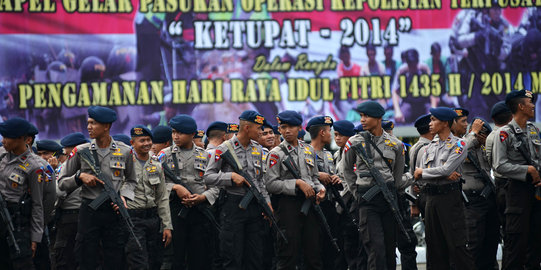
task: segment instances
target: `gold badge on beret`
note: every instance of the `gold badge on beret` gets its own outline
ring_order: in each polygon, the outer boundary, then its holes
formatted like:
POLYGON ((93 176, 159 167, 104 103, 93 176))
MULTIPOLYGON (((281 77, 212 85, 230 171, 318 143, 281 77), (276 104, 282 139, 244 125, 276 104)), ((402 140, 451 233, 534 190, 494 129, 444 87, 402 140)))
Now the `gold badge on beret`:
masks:
POLYGON ((327 124, 331 124, 332 122, 332 120, 330 116, 325 116, 324 119, 324 123, 327 124))
POLYGON ((455 111, 459 117, 463 116, 463 111, 459 109, 457 110, 455 110, 455 111))
POLYGON ((256 116, 254 122, 259 124, 263 124, 264 120, 264 117, 262 116, 258 116, 260 115, 256 116))
POLYGON ((134 128, 134 134, 137 135, 142 135, 143 133, 143 129, 141 128, 134 128))

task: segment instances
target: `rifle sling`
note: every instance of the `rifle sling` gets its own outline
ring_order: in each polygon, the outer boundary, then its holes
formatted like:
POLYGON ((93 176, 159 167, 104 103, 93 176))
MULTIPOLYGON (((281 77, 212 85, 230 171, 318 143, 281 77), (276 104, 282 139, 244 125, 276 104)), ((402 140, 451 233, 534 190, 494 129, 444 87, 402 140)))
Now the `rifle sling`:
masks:
MULTIPOLYGON (((393 169, 389 161, 384 157, 382 152, 381 151, 373 141, 368 133, 369 132, 363 132, 362 135, 364 137, 365 141, 368 141, 369 143, 376 151, 382 158, 392 173, 393 171, 393 169)), ((367 151, 366 152, 369 158, 374 158, 372 157, 371 156, 371 152, 369 148, 370 147, 367 147, 367 151)), ((368 146, 368 144, 366 145, 368 146)))

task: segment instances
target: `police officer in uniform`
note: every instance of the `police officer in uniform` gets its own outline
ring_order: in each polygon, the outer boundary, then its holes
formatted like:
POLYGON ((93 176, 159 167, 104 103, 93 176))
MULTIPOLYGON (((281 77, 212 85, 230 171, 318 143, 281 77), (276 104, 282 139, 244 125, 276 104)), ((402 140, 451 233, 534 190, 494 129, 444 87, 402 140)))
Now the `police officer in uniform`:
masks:
POLYGON ((202 139, 205 135, 205 131, 203 130, 197 130, 197 131, 193 139, 193 142, 199 147, 204 148, 204 144, 202 140, 202 139))
POLYGON ((125 248, 127 265, 129 269, 160 269, 161 265, 161 254, 159 254, 160 246, 168 246, 172 237, 171 233, 172 227, 169 206, 169 195, 166 188, 165 180, 161 165, 158 161, 152 159, 149 154, 152 143, 152 133, 148 128, 142 125, 137 125, 131 129, 130 133, 132 138, 131 143, 135 152, 134 157, 134 164, 138 181, 135 191, 134 200, 127 202, 128 210, 135 226, 134 229, 135 234, 144 249, 140 250, 132 236, 129 238, 125 248), (163 227, 163 233, 160 233, 163 227))
POLYGON ((218 146, 222 144, 226 139, 226 133, 228 128, 228 124, 224 122, 219 121, 215 121, 208 126, 207 131, 207 137, 209 141, 207 145, 206 149, 210 154, 214 154, 214 150, 218 146))
POLYGON ((153 141, 152 149, 152 153, 154 156, 156 155, 162 150, 172 145, 172 131, 171 127, 167 126, 163 126, 159 125, 161 126, 157 126, 152 129, 152 143, 153 141))
POLYGON ((320 183, 316 161, 316 155, 314 149, 309 145, 297 139, 302 123, 302 117, 298 112, 287 110, 277 114, 277 119, 280 126, 280 132, 285 139, 281 144, 270 151, 267 161, 267 172, 265 176, 265 181, 268 192, 276 199, 275 212, 279 227, 284 233, 289 243, 277 236, 276 245, 276 254, 277 262, 276 269, 294 269, 299 261, 301 249, 304 256, 304 265, 309 269, 323 269, 320 253, 320 230, 317 218, 312 206, 306 216, 300 213, 301 206, 306 199, 316 198, 317 204, 324 199, 326 190, 320 183), (282 163, 288 157, 292 159, 298 168, 301 179, 295 179, 292 174, 282 163))
POLYGON ((231 166, 226 163, 220 158, 221 154, 232 150, 244 172, 248 174, 256 187, 270 205, 270 199, 263 182, 262 147, 256 142, 265 118, 257 112, 248 110, 243 112, 239 117, 239 132, 231 139, 226 141, 217 147, 209 162, 204 178, 207 185, 222 187, 226 190, 226 198, 220 214, 222 230, 220 234, 220 249, 224 269, 261 269, 263 256, 261 248, 262 244, 262 232, 264 224, 261 207, 254 198, 246 209, 240 209, 239 204, 246 193, 245 185, 250 185, 245 178, 232 170, 231 166))
MULTIPOLYGON (((78 223, 79 209, 81 205, 81 187, 74 186, 70 190, 62 191, 57 186, 57 199, 55 205, 55 216, 57 232, 54 247, 54 262, 57 270, 70 269, 76 269, 78 266, 75 254, 75 246, 78 223)), ((63 147, 63 151, 67 154, 72 152, 75 147, 89 142, 82 133, 71 133, 62 138, 60 143, 63 147)), ((57 170, 60 175, 60 173, 67 162, 63 162, 57 170)), ((75 175, 70 177, 75 178, 75 175)))
POLYGON ((333 157, 336 175, 338 175, 344 188, 340 193, 346 205, 347 209, 343 209, 339 206, 337 206, 337 211, 339 214, 339 223, 338 223, 340 234, 338 234, 339 238, 342 242, 340 246, 343 251, 339 256, 337 263, 337 268, 340 269, 348 268, 351 270, 366 269, 366 255, 364 251, 361 254, 361 244, 359 240, 358 228, 351 221, 348 217, 345 212, 346 211, 358 221, 358 213, 351 210, 354 203, 353 196, 347 187, 347 183, 344 179, 343 173, 341 170, 341 163, 343 159, 344 148, 350 137, 355 136, 354 124, 347 120, 340 120, 333 123, 334 135, 334 139, 336 144, 340 149, 334 153, 333 157), (341 265, 346 264, 344 267, 341 265), (362 265, 365 267, 360 267, 362 265))
MULTIPOLYGON (((414 125, 420 135, 419 140, 411 147, 409 152, 410 158, 410 171, 413 175, 415 168, 420 167, 420 163, 422 156, 425 152, 424 148, 431 142, 435 135, 429 131, 429 125, 431 116, 430 114, 426 114, 417 118, 414 125)), ((417 199, 417 204, 412 206, 411 212, 413 216, 418 216, 420 213, 424 219, 425 215, 426 194, 420 192, 426 182, 426 181, 420 179, 415 181, 413 188, 414 194, 418 194, 417 199)))
POLYGON ((507 182, 504 176, 498 173, 493 166, 492 161, 493 155, 492 153, 494 142, 498 138, 499 134, 498 129, 508 124, 513 118, 512 114, 510 110, 505 103, 505 101, 500 101, 493 106, 491 110, 491 117, 494 123, 496 128, 487 136, 485 146, 485 152, 487 161, 492 170, 494 177, 494 181, 496 188, 496 201, 497 205, 500 224, 503 228, 499 231, 502 235, 502 239, 505 239, 504 235, 505 229, 505 186, 507 182))
POLYGON ((82 199, 78 222, 77 239, 79 265, 81 269, 96 269, 100 263, 100 252, 103 257, 103 269, 120 269, 122 265, 123 250, 127 234, 123 223, 116 211, 117 207, 108 200, 95 210, 90 209, 89 205, 103 190, 103 181, 97 177, 87 162, 76 152, 89 149, 94 157, 94 164, 100 167, 100 171, 111 176, 112 183, 124 201, 134 199, 134 189, 137 183, 133 162, 132 150, 123 143, 114 141, 109 133, 112 124, 116 119, 116 113, 108 108, 96 106, 88 107, 88 117, 87 128, 92 141, 74 148, 59 177, 59 189, 68 192, 82 185, 81 195, 82 199))
POLYGON ((495 191, 491 189, 491 185, 493 180, 490 176, 491 169, 486 159, 485 150, 486 137, 493 129, 482 119, 476 118, 473 123, 471 129, 476 139, 474 143, 468 147, 468 151, 466 160, 463 165, 463 178, 465 181, 463 189, 469 200, 469 204, 465 207, 465 213, 468 236, 468 247, 475 261, 477 269, 494 269, 498 269, 496 260, 496 256, 500 234, 499 231, 500 224, 497 213, 495 191), (481 129, 475 126, 482 122, 481 129), (483 171, 487 178, 482 175, 483 171), (489 180, 491 184, 486 184, 489 180))
POLYGON ((6 225, 2 225, 0 247, 0 261, 3 269, 33 269, 32 257, 35 255, 38 245, 42 240, 44 229, 43 184, 46 175, 42 168, 41 159, 26 145, 27 133, 31 127, 29 122, 20 118, 12 118, 0 124, 0 133, 3 137, 2 142, 3 146, 0 150, 0 192, 7 205, 8 210, 15 228, 14 234, 21 253, 16 253, 13 244, 8 241, 6 225))
MULTIPOLYGON (((341 181, 336 172, 332 153, 323 147, 330 144, 332 140, 331 128, 334 122, 330 116, 316 116, 307 122, 306 130, 310 133, 311 141, 310 145, 313 147, 316 153, 316 162, 318 169, 319 177, 319 181, 326 186, 334 185, 334 188, 342 189, 341 181)), ((325 200, 319 203, 334 235, 338 235, 338 215, 332 195, 328 192, 325 200)), ((338 253, 334 248, 328 236, 321 234, 322 251, 323 269, 334 269, 338 253)))
POLYGON ((541 157, 541 144, 539 130, 528 120, 535 115, 535 107, 533 93, 527 90, 513 91, 507 94, 505 101, 513 115, 513 120, 507 125, 499 128, 499 138, 494 139, 492 164, 496 171, 507 179, 505 219, 506 217, 503 257, 503 269, 521 269, 531 267, 539 268, 540 248, 541 240, 539 232, 540 202, 534 198, 535 187, 541 187, 541 180, 539 174, 539 167, 533 166, 527 162, 524 155, 528 156, 534 162, 539 164, 541 157))
POLYGON ((183 208, 191 208, 199 204, 213 204, 218 196, 218 190, 214 188, 207 188, 204 182, 203 177, 208 161, 208 155, 205 150, 195 145, 193 141, 197 128, 195 120, 187 115, 181 114, 172 118, 169 123, 172 129, 172 137, 174 144, 170 147, 163 149, 158 155, 159 162, 166 164, 185 185, 194 193, 190 193, 183 185, 177 184, 167 177, 166 184, 167 190, 170 194, 170 208, 173 227, 173 242, 172 246, 174 253, 172 269, 211 269, 211 260, 208 251, 212 246, 212 240, 210 236, 211 224, 202 213, 195 209, 189 210, 185 218, 177 216, 183 208))
POLYGON ((384 108, 376 101, 367 101, 358 105, 356 110, 361 116, 361 123, 365 131, 351 137, 345 147, 342 168, 345 180, 350 191, 355 197, 359 213, 360 238, 368 255, 367 269, 394 269, 396 265, 395 257, 396 239, 396 222, 390 207, 380 191, 370 202, 360 198, 376 184, 366 165, 358 155, 351 147, 360 144, 365 148, 374 161, 374 166, 383 174, 384 180, 391 190, 395 190, 400 187, 405 163, 403 145, 397 138, 385 132, 382 128, 381 119, 385 112, 384 108), (374 147, 368 140, 374 141, 374 147), (381 152, 377 151, 375 147, 379 148, 381 152))
POLYGON ((475 269, 473 258, 466 248, 466 228, 464 214, 464 208, 461 196, 461 184, 458 180, 461 166, 467 155, 467 146, 464 140, 458 138, 450 132, 454 121, 458 116, 454 110, 444 107, 430 109, 431 116, 430 131, 436 135, 426 148, 421 160, 420 167, 415 168, 414 175, 415 180, 423 179, 426 183, 422 191, 427 194, 425 223, 426 225, 427 263, 427 269, 451 269, 452 264, 456 269, 475 269))

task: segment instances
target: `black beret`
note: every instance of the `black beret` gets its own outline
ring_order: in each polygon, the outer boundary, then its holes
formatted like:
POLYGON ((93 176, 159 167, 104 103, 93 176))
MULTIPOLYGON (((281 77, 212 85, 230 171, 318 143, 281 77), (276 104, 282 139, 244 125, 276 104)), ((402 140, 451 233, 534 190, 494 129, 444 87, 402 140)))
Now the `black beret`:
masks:
POLYGON ((453 109, 456 112, 457 116, 458 117, 469 116, 469 112, 468 110, 463 108, 458 107, 453 109))
POLYGON ((113 140, 122 142, 129 146, 131 145, 131 138, 128 136, 124 134, 117 134, 112 136, 113 140))
POLYGON ((506 96, 505 101, 506 105, 510 101, 517 98, 529 98, 533 100, 531 101, 535 101, 535 97, 531 91, 523 89, 524 90, 516 90, 509 92, 506 96))
POLYGON ((239 125, 235 123, 229 123, 227 127, 227 129, 226 133, 238 133, 239 131, 239 125))
POLYGON ((483 121, 484 122, 483 124, 483 128, 486 129, 486 134, 490 134, 492 132, 492 128, 488 122, 484 119, 480 117, 475 117, 472 121, 472 125, 474 120, 479 119, 483 121))
POLYGON ((278 125, 274 125, 272 126, 273 132, 276 136, 277 135, 281 135, 281 134, 278 129, 279 126, 278 125))
POLYGON ((354 132, 357 133, 358 133, 364 130, 361 124, 357 125, 354 129, 354 132))
POLYGON ((393 130, 394 128, 394 122, 389 120, 386 120, 382 121, 382 128, 385 130, 393 130))
POLYGON ((491 110, 491 117, 493 118, 498 115, 504 113, 511 113, 511 111, 504 101, 500 101, 500 102, 495 103, 491 110))
POLYGON ((133 129, 130 130, 130 134, 132 138, 134 137, 149 136, 152 140, 153 136, 152 133, 149 128, 143 125, 137 125, 131 128, 133 129))
POLYGON ((266 119, 265 118, 262 128, 262 130, 266 128, 270 128, 273 129, 273 127, 270 122, 266 119))
POLYGON ((72 133, 67 135, 61 139, 60 144, 64 147, 71 147, 86 143, 90 142, 88 141, 82 133, 78 132, 76 133, 72 133))
POLYGON ((205 131, 203 130, 197 130, 196 135, 195 133, 194 138, 203 138, 205 134, 205 131))
POLYGON ((378 102, 374 101, 367 101, 358 105, 356 109, 355 110, 359 113, 363 113, 371 117, 377 118, 381 118, 385 113, 385 109, 378 102))
POLYGON ((313 126, 323 126, 325 125, 333 127, 333 119, 329 116, 316 116, 309 120, 306 127, 306 130, 309 130, 313 126))
POLYGON ((39 130, 37 128, 34 124, 30 123, 30 127, 28 131, 28 134, 26 134, 30 136, 34 136, 38 134, 39 134, 39 130))
POLYGON ((227 131, 228 128, 228 124, 224 122, 220 121, 214 121, 216 122, 212 122, 208 127, 206 131, 207 135, 211 130, 214 130, 227 131))
POLYGON ((255 123, 263 126, 265 118, 262 115, 255 111, 251 110, 245 110, 239 117, 239 119, 255 123))
POLYGON ((36 146, 38 151, 42 150, 47 151, 54 152, 58 152, 62 150, 62 146, 56 142, 52 140, 40 140, 36 142, 36 146))
POLYGON ((3 137, 10 138, 17 138, 22 136, 29 135, 32 124, 30 123, 26 120, 22 118, 16 117, 14 117, 2 123, 0 123, 0 133, 3 137))
POLYGON ((174 116, 174 117, 170 119, 169 124, 172 128, 181 133, 188 134, 196 133, 197 131, 197 125, 194 119, 190 116, 185 114, 181 114, 181 115, 174 116))
POLYGON ((302 138, 303 140, 306 134, 306 131, 305 131, 301 129, 298 134, 297 138, 302 140, 302 138))
POLYGON ((152 131, 153 137, 153 143, 165 143, 171 140, 172 138, 172 129, 168 126, 164 126, 160 125, 155 127, 152 131))
POLYGON ((355 135, 354 126, 350 121, 346 120, 340 120, 333 123, 333 129, 343 136, 350 136, 348 137, 355 135))
POLYGON ((112 123, 116 121, 117 117, 117 115, 115 111, 109 108, 98 106, 92 106, 88 108, 88 116, 96 121, 100 123, 112 123))
POLYGON ((448 121, 453 120, 458 117, 458 116, 455 110, 452 109, 447 107, 439 107, 435 108, 431 108, 430 111, 431 115, 433 115, 433 116, 441 121, 448 121))
POLYGON ((431 121, 431 116, 430 114, 426 114, 419 117, 415 120, 414 126, 417 128, 424 127, 428 126, 431 121))
POLYGON ((303 120, 301 115, 298 112, 290 110, 285 110, 287 111, 280 112, 277 116, 277 120, 279 125, 282 124, 288 124, 294 126, 298 126, 302 125, 303 120))

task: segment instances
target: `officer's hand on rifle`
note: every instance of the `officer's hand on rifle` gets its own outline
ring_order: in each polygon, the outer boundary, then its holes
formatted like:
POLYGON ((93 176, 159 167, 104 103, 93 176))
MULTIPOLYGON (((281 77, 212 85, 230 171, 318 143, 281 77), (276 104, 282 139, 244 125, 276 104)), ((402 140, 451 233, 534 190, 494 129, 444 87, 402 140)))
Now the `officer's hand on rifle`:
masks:
POLYGON ((538 184, 540 183, 541 179, 539 175, 539 173, 536 169, 536 168, 532 166, 528 166, 527 173, 531 175, 532 179, 532 184, 536 185, 534 186, 539 186, 538 184))
POLYGON ((324 200, 326 191, 325 188, 323 188, 317 193, 316 198, 316 203, 318 204, 322 201, 324 200))
POLYGON ((234 172, 232 172, 231 179, 233 181, 234 185, 238 187, 243 187, 241 186, 245 185, 249 187, 250 187, 250 185, 248 181, 242 176, 234 172))
POLYGON ((422 175, 422 168, 416 168, 414 172, 414 179, 416 180, 421 179, 422 175))
POLYGON ((164 242, 164 247, 166 247, 170 244, 172 239, 172 235, 171 230, 167 229, 164 229, 162 237, 162 242, 164 242))
POLYGON ((336 185, 338 185, 342 183, 342 182, 339 176, 335 175, 332 175, 331 178, 331 184, 336 185))
POLYGON ((184 198, 188 198, 191 194, 186 188, 179 184, 175 184, 172 189, 173 189, 179 198, 184 199, 184 198))
MULTIPOLYGON (((264 219, 268 221, 269 222, 269 226, 272 225, 272 222, 270 218, 266 215, 264 214, 266 213, 262 213, 264 219)), ((274 214, 274 211, 271 203, 267 203, 267 204, 269 207, 272 213, 274 214)))
POLYGON ((315 192, 313 188, 308 184, 302 180, 301 179, 297 179, 296 182, 296 186, 303 192, 306 197, 307 198, 311 198, 315 196, 315 192))
POLYGON ((411 217, 418 217, 420 214, 419 208, 415 205, 411 205, 411 217))
MULTIPOLYGON (((119 206, 111 202, 111 205, 114 211, 118 214, 119 214, 118 209, 119 211, 119 206)), ((127 206, 125 198, 122 196, 119 197, 121 198, 125 208, 127 209, 127 206)))
POLYGON ((460 179, 461 178, 461 174, 455 171, 451 173, 447 178, 447 180, 454 181, 456 181, 460 179))
POLYGON ((31 248, 32 254, 32 258, 34 258, 36 253, 37 247, 37 242, 31 242, 31 248))
POLYGON ((188 197, 183 199, 182 198, 182 203, 187 206, 190 207, 192 207, 199 204, 204 202, 205 200, 206 202, 206 196, 201 194, 193 194, 188 197))
POLYGON ((319 172, 319 180, 323 183, 321 184, 327 185, 331 183, 332 182, 331 175, 327 173, 323 172, 319 172))
POLYGON ((81 173, 79 176, 79 178, 83 183, 84 184, 90 187, 93 187, 97 185, 97 183, 101 183, 103 186, 104 182, 99 179, 94 175, 86 173, 81 173))

